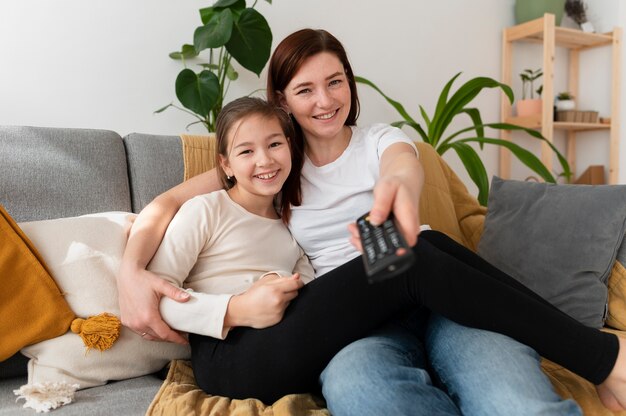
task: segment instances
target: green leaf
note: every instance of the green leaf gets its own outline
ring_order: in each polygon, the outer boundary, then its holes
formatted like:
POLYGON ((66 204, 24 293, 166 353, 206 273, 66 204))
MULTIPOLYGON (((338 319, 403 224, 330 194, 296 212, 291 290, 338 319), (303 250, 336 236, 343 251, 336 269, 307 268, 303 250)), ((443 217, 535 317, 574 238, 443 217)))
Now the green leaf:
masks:
POLYGON ((227 68, 226 69, 226 75, 229 80, 234 81, 238 79, 238 73, 229 61, 227 68))
POLYGON ((189 69, 184 69, 179 74, 176 80, 176 95, 183 106, 204 118, 205 118, 218 100, 219 94, 219 82, 215 74, 209 71, 204 70, 198 74, 189 69))
POLYGON ((423 141, 427 142, 427 137, 424 131, 420 125, 416 123, 403 120, 401 121, 397 121, 390 124, 393 126, 399 128, 401 128, 405 126, 408 126, 412 128, 417 131, 420 135, 423 141))
POLYGON ((197 64, 204 68, 212 71, 215 72, 218 70, 219 70, 219 66, 216 64, 206 63, 197 64))
POLYGON ((263 69, 269 58, 270 54, 272 39, 272 35, 271 30, 266 20, 260 13, 253 9, 249 8, 243 11, 239 19, 235 22, 230 40, 226 44, 227 51, 245 68, 259 75, 263 69))
POLYGON ((218 9, 222 8, 241 9, 245 9, 246 5, 245 0, 218 0, 213 6, 213 8, 218 9))
POLYGON ((181 51, 173 52, 169 54, 170 58, 178 60, 183 59, 188 59, 193 58, 198 56, 198 54, 195 50, 195 49, 194 45, 184 44, 181 49, 181 51))
POLYGON ((472 138, 464 138, 454 143, 463 143, 470 142, 487 143, 505 147, 511 151, 521 162, 543 178, 546 182, 556 183, 555 179, 538 157, 531 152, 508 140, 480 137, 476 137, 472 138))
POLYGON ((199 10, 200 15, 203 25, 205 25, 208 23, 215 12, 215 9, 212 7, 207 7, 199 10))
POLYGON ((431 122, 430 118, 429 117, 424 108, 420 105, 419 107, 421 115, 426 125, 427 129, 428 129, 431 122))
POLYGON ((479 203, 484 206, 487 205, 489 189, 489 183, 486 170, 482 161, 475 150, 470 146, 461 142, 454 142, 448 146, 454 150, 465 167, 470 177, 477 187, 479 192, 478 199, 479 203))
POLYGON ((161 108, 158 108, 160 109, 154 111, 155 115, 156 114, 160 113, 164 111, 170 107, 174 105, 171 103, 169 103, 169 104, 161 108))
POLYGON ((553 151, 555 153, 563 170, 562 174, 568 182, 572 176, 572 173, 569 164, 567 160, 558 149, 539 132, 533 129, 523 127, 507 123, 491 123, 489 124, 485 124, 485 127, 504 130, 520 130, 525 132, 533 137, 544 141, 553 151))
POLYGON ((393 106, 404 119, 406 122, 414 124, 418 124, 407 112, 402 105, 398 102, 389 97, 378 87, 372 82, 364 78, 359 76, 355 76, 356 82, 364 84, 369 86, 376 90, 379 94, 383 96, 387 102, 393 106))
MULTIPOLYGON (((477 108, 464 108, 461 112, 468 114, 472 121, 477 136, 481 137, 485 135, 484 130, 483 124, 480 112, 477 108)), ((481 142, 480 148, 483 149, 483 145, 481 142)))
POLYGON ((216 11, 205 25, 197 28, 194 33, 194 45, 197 52, 210 48, 217 48, 225 45, 231 37, 233 26, 233 17, 232 12, 228 9, 223 9, 225 10, 216 11))
POLYGON ((454 82, 461 74, 461 72, 459 72, 451 79, 447 82, 439 96, 435 111, 435 115, 440 114, 443 110, 447 102, 448 98, 449 91, 451 87, 454 82))
POLYGON ((429 131, 430 138, 437 143, 444 132, 456 115, 458 115, 468 103, 472 101, 484 88, 500 88, 509 99, 512 104, 513 100, 513 93, 510 87, 487 77, 477 77, 468 81, 457 90, 443 107, 443 108, 434 115, 431 124, 431 128, 429 131))

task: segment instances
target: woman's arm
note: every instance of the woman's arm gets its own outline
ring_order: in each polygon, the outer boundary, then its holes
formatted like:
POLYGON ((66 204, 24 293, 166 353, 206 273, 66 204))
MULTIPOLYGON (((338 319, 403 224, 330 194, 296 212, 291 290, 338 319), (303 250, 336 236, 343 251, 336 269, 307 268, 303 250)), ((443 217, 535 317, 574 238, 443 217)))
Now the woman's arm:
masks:
POLYGON ((222 188, 215 169, 190 179, 162 194, 144 208, 136 219, 130 234, 117 278, 122 323, 134 331, 141 334, 145 333, 144 339, 163 340, 180 343, 187 342, 181 335, 171 329, 161 318, 159 311, 159 300, 163 295, 178 301, 185 301, 189 298, 187 292, 173 286, 145 268, 158 248, 168 225, 182 204, 194 196, 214 191, 222 188))
MULTIPOLYGON (((387 148, 383 153, 380 160, 380 176, 374 188, 374 203, 370 213, 370 221, 375 224, 380 224, 388 217, 389 213, 393 212, 400 228, 408 244, 412 246, 416 244, 420 225, 419 214, 419 200, 424 180, 424 173, 414 148, 406 143, 395 143, 387 148)), ((360 243, 356 237, 358 233, 355 225, 351 223, 352 242, 360 248, 360 243)))

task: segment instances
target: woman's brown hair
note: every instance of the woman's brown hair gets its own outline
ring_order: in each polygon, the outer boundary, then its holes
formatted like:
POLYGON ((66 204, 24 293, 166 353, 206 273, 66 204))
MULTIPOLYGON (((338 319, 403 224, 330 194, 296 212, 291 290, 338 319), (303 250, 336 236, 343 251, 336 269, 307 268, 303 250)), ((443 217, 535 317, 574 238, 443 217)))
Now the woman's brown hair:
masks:
POLYGON ((290 205, 299 206, 301 201, 300 177, 303 158, 303 149, 294 139, 295 135, 294 128, 290 118, 284 110, 259 98, 249 97, 242 97, 231 102, 222 108, 216 121, 216 138, 217 150, 215 154, 215 165, 221 182, 225 189, 231 188, 235 184, 234 179, 227 176, 220 163, 220 155, 227 159, 229 153, 228 136, 231 129, 237 122, 253 115, 258 115, 267 120, 276 119, 279 123, 288 143, 291 155, 292 163, 291 171, 282 187, 278 207, 281 218, 284 223, 288 224, 291 214, 290 205))
MULTIPOLYGON (((333 53, 340 61, 344 67, 351 93, 351 107, 345 125, 351 126, 356 124, 360 109, 355 78, 344 47, 332 34, 324 30, 303 29, 293 33, 285 38, 276 48, 270 59, 267 83, 267 93, 268 101, 276 106, 280 105, 280 96, 306 59, 323 52, 333 53)), ((300 125, 292 118, 296 134, 297 141, 303 146, 304 140, 300 125)))

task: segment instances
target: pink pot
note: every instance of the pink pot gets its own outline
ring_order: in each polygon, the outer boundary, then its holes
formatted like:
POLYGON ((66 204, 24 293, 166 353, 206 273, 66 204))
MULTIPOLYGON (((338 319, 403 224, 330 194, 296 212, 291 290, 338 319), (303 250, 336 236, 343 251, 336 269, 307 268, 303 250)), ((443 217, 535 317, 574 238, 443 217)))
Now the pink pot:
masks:
POLYGON ((517 116, 521 117, 525 117, 543 113, 542 112, 542 99, 527 99, 523 100, 519 100, 516 105, 517 105, 517 116))

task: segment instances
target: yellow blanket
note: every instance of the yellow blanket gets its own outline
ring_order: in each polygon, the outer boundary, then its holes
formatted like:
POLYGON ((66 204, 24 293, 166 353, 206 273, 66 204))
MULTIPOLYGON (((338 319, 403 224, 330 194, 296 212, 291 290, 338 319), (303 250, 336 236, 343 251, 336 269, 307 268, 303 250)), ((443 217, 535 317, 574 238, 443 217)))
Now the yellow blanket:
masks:
POLYGON ((197 387, 189 361, 174 360, 171 364, 167 377, 145 415, 152 416, 167 416, 172 415, 183 416, 206 415, 255 416, 289 416, 293 415, 312 416, 330 416, 329 412, 325 410, 323 401, 308 394, 294 394, 285 396, 269 406, 256 399, 236 400, 218 396, 209 396, 197 387))
POLYGON ((184 167, 184 179, 185 181, 199 174, 212 169, 215 165, 216 160, 215 156, 216 148, 216 143, 214 135, 192 135, 184 134, 180 136, 182 143, 184 167))

